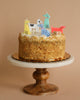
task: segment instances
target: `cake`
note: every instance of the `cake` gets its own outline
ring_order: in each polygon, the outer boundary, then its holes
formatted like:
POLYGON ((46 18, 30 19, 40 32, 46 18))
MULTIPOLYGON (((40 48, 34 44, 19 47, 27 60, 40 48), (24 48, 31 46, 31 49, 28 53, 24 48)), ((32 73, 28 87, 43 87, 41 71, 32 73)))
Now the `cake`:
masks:
MULTIPOLYGON (((19 33, 19 58, 23 60, 30 61, 44 62, 48 62, 55 61, 55 59, 63 59, 65 55, 65 35, 63 34, 63 30, 64 26, 62 26, 59 28, 51 27, 50 29, 49 20, 50 16, 46 16, 48 17, 44 17, 48 19, 48 23, 46 19, 46 23, 44 20, 44 25, 40 19, 37 20, 37 24, 32 24, 28 21, 30 20, 25 20, 24 31, 24 33, 19 33)), ((44 15, 48 15, 50 14, 46 14, 44 15)))

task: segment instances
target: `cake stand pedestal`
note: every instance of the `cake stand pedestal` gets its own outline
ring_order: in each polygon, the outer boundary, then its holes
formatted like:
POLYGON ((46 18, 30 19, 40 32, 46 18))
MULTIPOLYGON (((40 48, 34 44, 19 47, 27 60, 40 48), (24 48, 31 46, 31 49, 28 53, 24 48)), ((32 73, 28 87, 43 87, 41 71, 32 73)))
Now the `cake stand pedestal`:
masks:
POLYGON ((28 68, 34 68, 37 70, 33 73, 33 77, 36 81, 36 83, 29 85, 28 85, 23 88, 24 92, 25 92, 32 95, 42 95, 53 94, 57 93, 58 89, 58 87, 56 85, 47 83, 46 80, 47 80, 49 76, 49 71, 48 73, 47 68, 53 68, 60 67, 71 64, 74 60, 74 57, 70 55, 70 56, 65 59, 66 60, 52 62, 48 63, 33 62, 28 62, 22 61, 20 60, 17 54, 13 54, 15 55, 9 55, 8 58, 9 62, 10 62, 16 66, 28 68))

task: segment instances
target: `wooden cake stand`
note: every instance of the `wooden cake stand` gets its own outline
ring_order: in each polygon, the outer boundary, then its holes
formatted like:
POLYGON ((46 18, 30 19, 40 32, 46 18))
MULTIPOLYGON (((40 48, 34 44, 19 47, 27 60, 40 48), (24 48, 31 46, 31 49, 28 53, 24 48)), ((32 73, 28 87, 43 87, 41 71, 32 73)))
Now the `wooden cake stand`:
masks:
POLYGON ((23 88, 24 92, 25 92, 32 95, 42 95, 53 94, 57 93, 58 89, 59 88, 55 85, 53 84, 49 84, 45 81, 47 80, 49 76, 49 71, 48 73, 47 68, 51 68, 60 67, 71 64, 74 60, 74 57, 67 53, 65 53, 65 56, 63 60, 57 60, 53 62, 47 62, 49 63, 45 62, 44 63, 36 62, 29 62, 21 61, 21 59, 19 59, 17 52, 16 54, 10 55, 8 57, 8 61, 15 65, 16 66, 28 68, 34 68, 37 70, 33 73, 33 77, 36 81, 36 83, 29 85, 28 85, 23 88))

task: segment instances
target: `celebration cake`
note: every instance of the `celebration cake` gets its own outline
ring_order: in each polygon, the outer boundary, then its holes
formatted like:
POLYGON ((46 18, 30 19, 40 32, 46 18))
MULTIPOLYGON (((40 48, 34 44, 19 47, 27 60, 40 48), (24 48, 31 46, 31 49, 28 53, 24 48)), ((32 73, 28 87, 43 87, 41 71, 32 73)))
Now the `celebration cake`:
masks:
POLYGON ((54 60, 57 59, 63 59, 65 55, 65 35, 63 34, 63 30, 65 27, 66 26, 62 26, 58 28, 50 26, 49 22, 50 16, 48 13, 42 16, 46 17, 45 18, 44 23, 39 19, 37 20, 37 24, 34 24, 30 23, 28 19, 25 20, 24 25, 24 31, 23 33, 19 33, 19 58, 23 60, 30 61, 46 62, 56 61, 54 60))

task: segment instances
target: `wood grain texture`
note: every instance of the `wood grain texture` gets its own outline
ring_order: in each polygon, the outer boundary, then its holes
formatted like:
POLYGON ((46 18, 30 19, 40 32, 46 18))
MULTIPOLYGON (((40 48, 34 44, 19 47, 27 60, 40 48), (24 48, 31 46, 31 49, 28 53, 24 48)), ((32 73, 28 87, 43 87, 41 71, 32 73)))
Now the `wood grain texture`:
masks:
POLYGON ((58 89, 58 87, 57 86, 52 84, 49 84, 45 81, 48 79, 49 75, 48 70, 47 72, 46 68, 40 69, 42 68, 37 68, 35 72, 33 73, 33 77, 36 81, 36 83, 34 84, 29 85, 24 87, 24 89, 23 89, 25 93, 27 93, 33 95, 46 95, 53 94, 57 93, 58 89))

